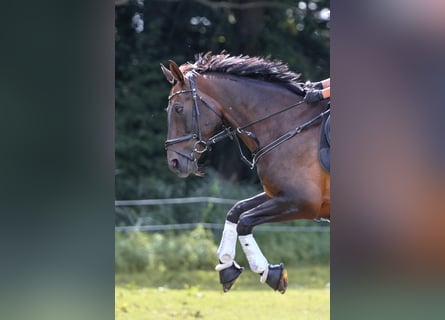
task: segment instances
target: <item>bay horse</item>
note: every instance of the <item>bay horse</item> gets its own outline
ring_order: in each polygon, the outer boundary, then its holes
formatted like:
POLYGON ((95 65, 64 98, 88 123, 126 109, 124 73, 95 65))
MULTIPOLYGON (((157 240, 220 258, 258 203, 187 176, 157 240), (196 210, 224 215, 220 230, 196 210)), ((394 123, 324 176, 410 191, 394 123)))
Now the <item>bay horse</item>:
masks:
POLYGON ((304 102, 305 89, 297 82, 299 74, 292 72, 285 63, 268 58, 244 56, 232 56, 224 52, 215 55, 210 52, 197 55, 195 63, 186 63, 180 66, 170 60, 168 69, 161 64, 161 68, 168 82, 172 85, 166 110, 168 115, 168 131, 165 146, 169 168, 180 177, 186 177, 192 174, 200 175, 198 161, 204 152, 209 150, 211 145, 229 137, 238 144, 242 160, 248 164, 252 170, 255 166, 264 191, 251 198, 240 201, 228 211, 217 255, 220 263, 216 266, 224 292, 230 289, 243 270, 235 261, 235 247, 238 238, 249 263, 250 269, 260 275, 260 282, 266 283, 274 290, 284 294, 288 283, 287 272, 283 264, 270 264, 261 251, 252 234, 253 228, 259 224, 304 219, 330 219, 330 174, 320 166, 318 151, 322 115, 330 111, 327 100, 310 106, 304 102), (249 157, 244 154, 239 140, 252 152, 249 157))

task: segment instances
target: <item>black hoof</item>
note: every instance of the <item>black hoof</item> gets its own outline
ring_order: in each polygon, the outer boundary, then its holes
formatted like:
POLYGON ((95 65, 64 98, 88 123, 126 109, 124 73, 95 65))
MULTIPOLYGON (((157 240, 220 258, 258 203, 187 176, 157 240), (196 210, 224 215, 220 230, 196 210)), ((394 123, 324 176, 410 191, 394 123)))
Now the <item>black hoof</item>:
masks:
POLYGON ((220 283, 221 283, 223 287, 223 291, 225 292, 229 291, 236 280, 242 272, 243 272, 244 268, 239 266, 239 265, 234 262, 230 267, 223 270, 219 271, 220 283))
POLYGON ((288 278, 286 269, 284 269, 284 265, 285 264, 281 263, 278 265, 269 265, 269 268, 267 276, 266 282, 270 287, 276 291, 278 291, 283 294, 284 294, 287 288, 288 278))

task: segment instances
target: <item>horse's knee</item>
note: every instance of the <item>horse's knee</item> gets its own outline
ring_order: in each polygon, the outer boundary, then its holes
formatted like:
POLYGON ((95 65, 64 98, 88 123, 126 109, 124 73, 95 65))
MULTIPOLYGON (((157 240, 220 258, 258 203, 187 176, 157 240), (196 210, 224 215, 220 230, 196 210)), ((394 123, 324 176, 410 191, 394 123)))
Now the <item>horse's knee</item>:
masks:
POLYGON ((253 226, 251 225, 246 224, 246 223, 245 219, 242 219, 238 222, 237 227, 237 231, 238 235, 244 236, 245 235, 251 234, 253 229, 253 226))
POLYGON ((237 203, 228 211, 226 219, 227 220, 233 223, 238 223, 239 218, 241 214, 242 214, 244 210, 244 206, 242 201, 241 201, 237 203))

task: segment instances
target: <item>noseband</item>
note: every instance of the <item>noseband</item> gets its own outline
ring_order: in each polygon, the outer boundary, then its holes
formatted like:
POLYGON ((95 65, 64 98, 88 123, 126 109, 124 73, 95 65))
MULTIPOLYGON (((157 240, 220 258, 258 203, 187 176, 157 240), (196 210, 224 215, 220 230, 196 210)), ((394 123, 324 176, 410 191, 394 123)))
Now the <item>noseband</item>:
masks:
POLYGON ((168 98, 169 102, 174 96, 185 93, 192 93, 193 101, 192 125, 193 131, 192 133, 176 138, 165 140, 165 149, 173 151, 178 154, 186 158, 191 161, 195 161, 197 160, 195 156, 196 153, 201 154, 208 150, 209 145, 208 141, 203 140, 200 125, 199 123, 200 113, 198 102, 198 99, 202 101, 208 108, 221 118, 223 117, 220 112, 206 100, 198 94, 195 83, 193 74, 188 77, 190 84, 190 89, 180 90, 172 93, 168 98), (189 154, 173 148, 171 146, 178 143, 183 142, 190 140, 196 140, 194 144, 192 152, 189 154))

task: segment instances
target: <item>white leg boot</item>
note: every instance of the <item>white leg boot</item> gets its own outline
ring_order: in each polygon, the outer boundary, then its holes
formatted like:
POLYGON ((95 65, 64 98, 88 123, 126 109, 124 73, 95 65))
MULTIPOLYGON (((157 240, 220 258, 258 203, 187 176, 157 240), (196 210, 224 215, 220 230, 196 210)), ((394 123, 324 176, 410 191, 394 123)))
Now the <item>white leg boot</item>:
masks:
POLYGON ((262 253, 255 240, 251 234, 244 236, 239 236, 239 240, 249 263, 251 270, 256 273, 262 274, 267 273, 268 267, 268 262, 262 253))
POLYGON ((237 233, 236 228, 236 224, 226 220, 225 225, 223 231, 222 237, 217 253, 220 263, 216 266, 215 270, 220 271, 230 267, 234 261, 236 250, 237 233))

